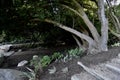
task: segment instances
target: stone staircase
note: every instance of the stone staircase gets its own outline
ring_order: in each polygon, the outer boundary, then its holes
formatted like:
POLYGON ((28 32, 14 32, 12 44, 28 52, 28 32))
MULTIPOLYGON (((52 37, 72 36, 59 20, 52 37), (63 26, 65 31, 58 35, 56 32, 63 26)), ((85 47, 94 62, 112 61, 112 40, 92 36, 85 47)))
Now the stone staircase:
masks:
POLYGON ((100 64, 93 66, 95 65, 91 65, 90 67, 85 66, 83 63, 79 62, 78 61, 78 65, 79 65, 85 70, 79 74, 76 74, 71 77, 71 80, 120 80, 120 54, 117 54, 119 55, 115 58, 111 60, 104 63, 100 63, 100 64))

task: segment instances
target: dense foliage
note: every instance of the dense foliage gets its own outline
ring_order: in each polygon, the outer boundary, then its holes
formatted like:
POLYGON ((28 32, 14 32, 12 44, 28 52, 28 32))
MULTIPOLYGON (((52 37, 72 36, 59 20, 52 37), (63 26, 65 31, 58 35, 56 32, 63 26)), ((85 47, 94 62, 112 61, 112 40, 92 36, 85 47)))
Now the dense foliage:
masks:
POLYGON ((42 1, 37 0, 35 1, 31 0, 27 1, 28 0, 24 0, 18 1, 20 0, 14 0, 14 2, 12 1, 6 1, 8 2, 2 1, 1 0, 0 17, 0 22, 1 28, 0 26, 1 36, 3 31, 4 31, 6 35, 4 40, 3 41, 21 42, 23 41, 26 42, 37 42, 41 41, 47 43, 54 43, 62 40, 68 43, 72 41, 67 39, 73 39, 69 37, 71 36, 71 35, 64 31, 58 28, 53 27, 53 25, 48 24, 44 22, 43 23, 43 19, 48 18, 54 18, 60 20, 59 18, 58 18, 60 14, 55 14, 57 13, 53 12, 53 7, 57 6, 52 4, 51 2, 47 0, 42 1), (5 5, 3 4, 7 4, 7 2, 11 5, 5 5), (3 2, 5 3, 2 3, 3 2), (66 35, 63 35, 64 34, 66 35))
MULTIPOLYGON (((72 0, 63 0, 65 1, 57 0, 17 0, 8 0, 10 1, 4 0, 0 0, 0 31, 1 35, 0 37, 2 38, 0 41, 3 42, 43 42, 46 44, 51 44, 56 43, 55 46, 58 43, 74 44, 75 42, 71 34, 63 30, 58 28, 51 24, 49 24, 45 22, 44 21, 45 18, 51 19, 66 25, 70 27, 73 27, 79 31, 84 33, 87 29, 87 33, 90 33, 86 25, 81 18, 80 18, 70 11, 61 6, 61 4, 66 5, 72 6, 72 7, 76 8, 72 2, 70 1, 72 0), (1 37, 2 36, 4 37, 1 37)), ((81 5, 84 9, 84 10, 91 21, 96 27, 99 33, 100 33, 100 23, 98 17, 97 11, 98 7, 96 0, 77 0, 81 5)), ((117 7, 115 7, 116 13, 116 14, 119 18, 119 6, 117 7)), ((88 34, 90 35, 92 34, 88 34)))

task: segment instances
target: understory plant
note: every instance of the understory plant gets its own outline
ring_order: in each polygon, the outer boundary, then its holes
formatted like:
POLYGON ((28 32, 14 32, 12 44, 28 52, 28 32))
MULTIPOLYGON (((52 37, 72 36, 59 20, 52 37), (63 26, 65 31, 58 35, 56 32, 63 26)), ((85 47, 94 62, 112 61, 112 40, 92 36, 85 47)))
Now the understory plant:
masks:
POLYGON ((120 46, 120 42, 116 42, 118 43, 113 43, 115 44, 111 45, 112 47, 116 47, 120 46))
POLYGON ((81 55, 83 51, 82 49, 76 48, 74 49, 68 50, 68 55, 72 57, 77 57, 81 55))
POLYGON ((3 32, 0 34, 0 42, 1 42, 5 40, 6 35, 5 31, 1 31, 3 32))
POLYGON ((27 77, 29 80, 35 80, 36 78, 36 72, 33 70, 27 67, 27 69, 31 72, 23 72, 23 76, 27 77))
POLYGON ((33 66, 34 68, 34 70, 31 69, 27 67, 27 69, 31 72, 25 72, 24 75, 30 79, 28 80, 36 80, 36 76, 38 71, 40 70, 42 73, 43 69, 42 68, 46 67, 53 61, 59 60, 63 60, 64 61, 70 59, 68 58, 76 57, 80 56, 82 53, 82 49, 76 48, 75 49, 71 49, 66 52, 67 53, 69 54, 63 55, 62 53, 58 52, 54 52, 53 55, 50 56, 46 55, 42 57, 38 57, 37 55, 33 56, 33 58, 30 62, 30 66, 33 66))

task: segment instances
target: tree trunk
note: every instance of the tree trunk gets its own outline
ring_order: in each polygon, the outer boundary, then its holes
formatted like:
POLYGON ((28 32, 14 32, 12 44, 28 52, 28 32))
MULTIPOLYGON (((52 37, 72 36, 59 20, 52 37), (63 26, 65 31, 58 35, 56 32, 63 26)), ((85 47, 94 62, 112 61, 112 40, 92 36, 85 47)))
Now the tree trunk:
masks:
POLYGON ((100 41, 99 46, 102 52, 103 51, 107 51, 108 49, 107 45, 108 39, 108 21, 105 16, 104 2, 104 0, 98 0, 98 8, 99 18, 101 22, 101 37, 100 41))
MULTIPOLYGON (((62 24, 59 23, 51 20, 45 19, 46 22, 51 23, 59 27, 60 28, 65 30, 73 34, 86 41, 87 43, 88 41, 88 52, 93 54, 96 53, 100 52, 101 51, 106 51, 108 50, 107 46, 108 36, 108 22, 105 16, 104 5, 104 0, 99 0, 98 3, 99 7, 98 5, 99 11, 99 15, 101 23, 101 37, 99 34, 96 28, 89 19, 87 15, 85 13, 83 9, 79 3, 75 0, 72 0, 75 5, 76 8, 77 6, 77 9, 74 9, 66 5, 62 5, 63 7, 73 12, 77 15, 78 15, 78 17, 82 18, 85 23, 89 29, 92 35, 92 37, 83 33, 82 33, 78 31, 73 28, 71 28, 62 24)), ((80 43, 79 46, 81 46, 80 43)))

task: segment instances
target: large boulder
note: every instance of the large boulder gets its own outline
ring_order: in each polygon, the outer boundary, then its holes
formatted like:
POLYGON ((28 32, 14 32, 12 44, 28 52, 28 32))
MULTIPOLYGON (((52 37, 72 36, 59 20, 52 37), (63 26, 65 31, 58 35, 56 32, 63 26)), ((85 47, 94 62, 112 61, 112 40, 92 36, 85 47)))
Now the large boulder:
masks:
POLYGON ((4 50, 2 51, 7 52, 10 48, 12 45, 11 44, 7 44, 5 45, 0 45, 0 50, 4 50))
POLYGON ((0 67, 4 61, 4 57, 7 56, 9 56, 13 54, 15 52, 13 51, 9 51, 9 50, 12 45, 0 45, 0 67))
POLYGON ((11 69, 0 69, 0 80, 25 80, 23 77, 23 72, 11 69))
POLYGON ((10 48, 12 46, 11 44, 8 44, 8 45, 0 45, 0 55, 3 54, 4 56, 9 56, 12 55, 14 53, 14 51, 9 51, 10 48), (8 51, 9 51, 9 52, 8 51))

